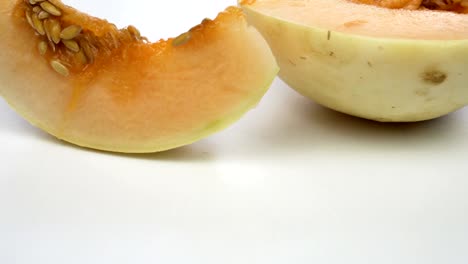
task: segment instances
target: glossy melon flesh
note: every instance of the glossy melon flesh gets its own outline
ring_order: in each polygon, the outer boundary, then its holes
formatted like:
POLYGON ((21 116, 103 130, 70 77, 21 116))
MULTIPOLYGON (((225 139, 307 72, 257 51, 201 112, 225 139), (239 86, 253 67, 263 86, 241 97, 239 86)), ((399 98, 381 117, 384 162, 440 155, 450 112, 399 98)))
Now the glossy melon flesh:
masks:
POLYGON ((258 0, 256 1, 242 1, 241 5, 246 13, 249 21, 262 33, 269 43, 281 68, 280 77, 302 94, 327 107, 352 115, 380 121, 419 121, 439 117, 465 106, 468 102, 468 15, 448 11, 392 9, 343 0, 258 0))
POLYGON ((106 21, 90 17, 62 4, 58 0, 46 1, 61 11, 60 16, 51 16, 42 20, 45 28, 54 19, 59 21, 62 30, 72 25, 82 29, 74 41, 82 46, 77 51, 73 45, 69 48, 62 42, 55 44, 51 35, 52 27, 42 36, 30 21, 43 0, 33 5, 24 0, 12 1, 2 0, 0 4, 0 47, 0 93, 14 109, 32 123, 58 138, 81 146, 109 151, 141 153, 161 151, 189 144, 223 128, 240 118, 242 114, 256 105, 267 90, 278 70, 273 56, 265 41, 256 30, 246 25, 245 19, 240 9, 232 7, 223 12, 214 20, 206 20, 178 38, 149 43, 132 27, 120 30, 106 21), (41 41, 47 42, 47 51, 39 47, 41 41))

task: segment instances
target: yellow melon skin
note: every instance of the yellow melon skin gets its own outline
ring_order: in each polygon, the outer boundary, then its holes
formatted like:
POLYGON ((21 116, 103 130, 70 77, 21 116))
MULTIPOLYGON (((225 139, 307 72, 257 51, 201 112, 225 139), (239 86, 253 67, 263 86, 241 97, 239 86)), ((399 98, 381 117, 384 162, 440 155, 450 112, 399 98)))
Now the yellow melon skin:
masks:
POLYGON ((214 21, 208 21, 194 29, 191 40, 180 46, 171 45, 172 39, 152 44, 134 43, 124 47, 98 66, 91 65, 81 73, 64 77, 53 70, 46 59, 38 53, 36 36, 25 19, 14 17, 13 10, 18 1, 1 0, 0 5, 0 81, 0 94, 17 112, 34 125, 62 140, 84 147, 108 151, 130 153, 146 153, 162 151, 190 144, 224 128, 236 121, 246 112, 256 106, 269 87, 278 72, 278 67, 268 45, 256 29, 248 26, 241 11, 235 8, 229 8, 214 21), (86 82, 77 82, 89 73, 95 74, 86 82))
MULTIPOLYGON (((279 75, 289 85, 303 95, 326 107, 358 117, 385 122, 406 122, 427 120, 446 115, 468 104, 468 36, 461 40, 459 34, 455 40, 429 40, 400 37, 388 38, 341 32, 340 28, 332 29, 321 26, 313 26, 306 21, 295 21, 293 14, 295 9, 303 9, 314 1, 267 1, 245 1, 242 5, 250 23, 258 29, 269 43, 281 68, 279 75), (274 2, 271 7, 261 2, 274 2), (281 10, 282 2, 285 8, 281 10)), ((362 21, 349 21, 349 27, 358 26, 362 21)), ((380 9, 364 7, 370 12, 385 12, 380 9)), ((330 2, 319 0, 324 5, 334 6, 335 0, 330 2)), ((359 13, 349 12, 359 18, 359 13)), ((323 16, 331 15, 324 11, 323 16)), ((399 28, 392 28, 394 32, 399 28)), ((380 32, 381 36, 387 32, 380 32)), ((445 34, 439 31, 439 35, 445 34)))

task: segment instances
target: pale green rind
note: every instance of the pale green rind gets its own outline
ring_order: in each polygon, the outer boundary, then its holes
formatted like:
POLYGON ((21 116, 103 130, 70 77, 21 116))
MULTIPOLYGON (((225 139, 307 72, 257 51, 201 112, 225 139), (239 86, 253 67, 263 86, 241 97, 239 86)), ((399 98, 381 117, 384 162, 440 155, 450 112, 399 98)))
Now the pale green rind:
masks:
POLYGON ((255 8, 244 4, 243 9, 247 15, 248 21, 258 29, 269 43, 281 68, 280 77, 300 93, 327 107, 349 114, 373 120, 395 122, 421 121, 436 118, 454 111, 468 104, 468 40, 434 41, 376 38, 341 33, 299 24, 273 17, 255 10, 255 8), (436 78, 432 75, 441 75, 436 78))

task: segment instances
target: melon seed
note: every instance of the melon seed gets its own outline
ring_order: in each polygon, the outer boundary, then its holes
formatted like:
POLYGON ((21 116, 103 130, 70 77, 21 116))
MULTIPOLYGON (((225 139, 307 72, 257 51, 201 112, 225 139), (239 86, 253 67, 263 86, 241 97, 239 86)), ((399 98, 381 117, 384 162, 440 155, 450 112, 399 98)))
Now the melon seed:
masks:
POLYGON ((45 19, 50 17, 50 14, 45 11, 42 11, 36 16, 40 18, 38 19, 45 19))
POLYGON ((131 36, 137 39, 139 39, 141 36, 141 34, 137 28, 131 25, 127 27, 128 32, 132 35, 131 36))
POLYGON ((56 50, 56 46, 53 41, 48 41, 48 43, 54 53, 56 50))
POLYGON ((77 52, 76 56, 82 65, 84 65, 88 63, 88 60, 85 54, 84 53, 83 49, 80 49, 78 53, 77 52))
POLYGON ((39 19, 37 14, 35 13, 31 16, 33 24, 35 30, 36 30, 38 34, 43 35, 45 35, 45 32, 43 24, 41 20, 39 19))
POLYGON ((204 18, 201 23, 204 24, 208 23, 212 21, 210 18, 204 18))
POLYGON ((51 33, 50 34, 51 30, 51 23, 50 21, 52 20, 47 19, 45 20, 44 21, 44 28, 46 33, 47 39, 51 42, 52 42, 51 33))
POLYGON ((41 41, 40 43, 39 41, 38 48, 40 55, 42 55, 42 56, 46 54, 48 48, 47 44, 48 45, 45 41, 41 41))
POLYGON ((55 44, 58 44, 60 41, 61 26, 59 21, 54 19, 50 20, 50 26, 49 30, 50 36, 52 40, 55 44))
POLYGON ((71 25, 62 30, 60 34, 60 38, 64 40, 69 40, 73 39, 79 35, 81 33, 82 29, 80 26, 75 25, 71 25))
POLYGON ((93 63, 94 61, 94 53, 92 48, 90 44, 84 39, 80 39, 79 41, 79 45, 80 45, 87 59, 90 63, 93 63))
POLYGON ((59 61, 57 60, 52 60, 50 63, 51 67, 58 73, 61 75, 66 77, 69 76, 69 72, 68 68, 59 61))
POLYGON ((45 1, 40 4, 40 5, 42 8, 50 14, 54 16, 61 16, 62 14, 62 13, 56 6, 51 3, 47 1, 45 1))
POLYGON ((38 14, 38 18, 41 20, 48 18, 50 16, 49 13, 48 13, 44 11, 40 11, 38 14))
POLYGON ((32 28, 34 29, 34 26, 31 15, 31 13, 29 10, 25 12, 25 14, 27 21, 32 28))
POLYGON ((172 42, 172 45, 175 47, 185 44, 190 40, 191 36, 190 32, 185 32, 187 33, 184 33, 175 38, 172 42))
POLYGON ((80 48, 77 42, 73 40, 62 40, 62 42, 65 46, 66 47, 70 50, 74 52, 79 52, 80 50, 80 48))

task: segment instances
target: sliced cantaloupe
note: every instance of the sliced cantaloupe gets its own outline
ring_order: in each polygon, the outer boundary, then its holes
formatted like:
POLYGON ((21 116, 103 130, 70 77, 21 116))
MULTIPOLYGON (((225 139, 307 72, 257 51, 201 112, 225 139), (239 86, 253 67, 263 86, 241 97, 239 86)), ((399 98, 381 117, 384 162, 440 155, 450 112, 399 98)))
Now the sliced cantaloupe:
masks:
POLYGON ((119 30, 112 24, 79 12, 57 0, 0 1, 0 51, 0 94, 23 116, 33 124, 61 139, 85 147, 118 152, 149 152, 162 151, 191 143, 227 126, 256 104, 264 94, 278 71, 275 60, 267 44, 258 32, 246 24, 244 15, 240 9, 232 7, 223 12, 214 20, 208 19, 177 38, 150 43, 132 26, 119 30))
POLYGON ((257 27, 269 43, 280 65, 280 77, 302 94, 329 108, 360 117, 381 121, 415 121, 431 119, 444 115, 465 106, 468 102, 468 18, 465 1, 451 1, 452 6, 441 6, 429 5, 445 1, 423 1, 401 0, 372 1, 360 0, 258 0, 256 1, 242 1, 241 5, 248 16, 250 23, 257 27))

